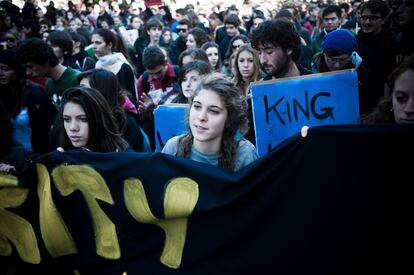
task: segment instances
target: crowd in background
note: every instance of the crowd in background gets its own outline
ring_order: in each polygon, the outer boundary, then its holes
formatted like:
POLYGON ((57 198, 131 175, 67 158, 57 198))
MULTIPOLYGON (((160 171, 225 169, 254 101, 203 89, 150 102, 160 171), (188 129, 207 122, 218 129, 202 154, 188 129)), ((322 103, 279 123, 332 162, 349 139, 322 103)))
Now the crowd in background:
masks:
POLYGON ((76 148, 95 151, 154 151, 155 141, 153 109, 160 104, 179 103, 189 104, 189 113, 186 118, 189 128, 187 133, 169 142, 165 152, 237 170, 258 158, 254 148, 254 130, 249 85, 258 81, 355 68, 359 82, 359 107, 362 122, 414 123, 413 63, 414 41, 414 0, 294 1, 275 1, 273 9, 259 4, 251 4, 248 14, 234 6, 216 5, 210 10, 191 4, 172 10, 167 5, 143 6, 137 2, 91 1, 69 1, 66 9, 56 8, 53 1, 26 0, 21 8, 8 1, 0 2, 0 106, 1 122, 0 171, 19 171, 38 156, 56 149, 66 150, 76 148), (394 113, 402 105, 407 106, 400 110, 404 115, 394 113))

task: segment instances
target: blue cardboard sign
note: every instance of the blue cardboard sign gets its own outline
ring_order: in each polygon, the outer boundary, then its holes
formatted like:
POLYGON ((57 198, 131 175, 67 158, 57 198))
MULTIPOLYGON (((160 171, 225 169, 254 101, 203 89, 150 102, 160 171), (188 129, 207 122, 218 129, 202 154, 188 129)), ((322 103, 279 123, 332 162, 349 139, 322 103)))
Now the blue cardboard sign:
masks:
POLYGON ((156 141, 156 152, 161 152, 162 149, 167 141, 171 138, 175 136, 183 134, 187 131, 188 127, 184 119, 185 113, 188 107, 188 104, 166 104, 162 105, 159 105, 154 111, 155 143, 156 141))
POLYGON ((293 135, 300 132, 303 126, 313 126, 347 124, 356 124, 359 119, 359 108, 358 85, 357 73, 352 70, 341 71, 268 81, 254 83, 251 87, 253 116, 255 128, 256 140, 256 147, 260 156, 267 154, 282 142, 293 135))

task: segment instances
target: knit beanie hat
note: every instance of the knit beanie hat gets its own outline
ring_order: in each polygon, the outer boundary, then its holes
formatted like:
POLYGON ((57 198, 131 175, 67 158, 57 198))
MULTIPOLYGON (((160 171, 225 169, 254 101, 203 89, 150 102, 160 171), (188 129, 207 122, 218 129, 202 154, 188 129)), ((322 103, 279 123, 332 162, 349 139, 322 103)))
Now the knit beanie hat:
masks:
POLYGON ((354 36, 350 31, 343 29, 339 29, 329 33, 325 36, 323 41, 322 46, 323 51, 335 49, 333 50, 339 50, 345 53, 350 55, 354 51, 356 50, 357 46, 357 42, 354 36))
POLYGON ((17 66, 16 67, 15 58, 16 53, 15 50, 9 49, 6 50, 4 50, 0 51, 0 63, 4 64, 15 70, 17 66))

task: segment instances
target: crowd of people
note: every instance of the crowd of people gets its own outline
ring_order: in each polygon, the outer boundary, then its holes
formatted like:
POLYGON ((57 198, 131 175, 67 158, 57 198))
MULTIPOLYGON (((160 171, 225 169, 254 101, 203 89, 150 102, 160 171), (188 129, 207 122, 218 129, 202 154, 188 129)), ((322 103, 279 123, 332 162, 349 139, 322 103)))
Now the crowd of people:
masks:
POLYGON ((75 6, 70 0, 68 9, 55 8, 53 1, 48 1, 48 6, 42 9, 32 0, 26 0, 23 7, 19 8, 10 1, 0 2, 0 130, 0 173, 18 173, 39 156, 57 149, 61 150, 80 149, 101 152, 121 152, 125 151, 150 152, 155 148, 154 120, 153 111, 158 105, 174 103, 189 104, 186 119, 189 131, 168 141, 162 152, 220 166, 235 171, 240 169, 257 159, 250 93, 250 84, 254 82, 348 69, 353 69, 358 73, 360 123, 414 123, 414 0, 293 1, 277 2, 273 11, 261 5, 252 5, 250 14, 241 14, 236 6, 215 6, 210 12, 190 4, 172 11, 167 5, 133 9, 125 2, 114 8, 109 1, 100 1, 99 13, 95 13, 95 5, 91 0, 75 6))

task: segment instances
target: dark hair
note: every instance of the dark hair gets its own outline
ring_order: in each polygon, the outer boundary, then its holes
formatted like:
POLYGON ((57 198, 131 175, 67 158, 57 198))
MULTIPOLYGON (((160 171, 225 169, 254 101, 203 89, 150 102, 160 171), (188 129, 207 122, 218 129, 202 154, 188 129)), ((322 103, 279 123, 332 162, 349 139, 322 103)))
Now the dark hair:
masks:
POLYGON ((73 47, 73 40, 70 34, 65 31, 62 31, 56 30, 51 32, 47 38, 47 41, 53 46, 61 48, 63 52, 64 57, 67 58, 71 56, 72 55, 73 47))
POLYGON ((115 32, 114 34, 116 37, 116 43, 113 49, 114 52, 118 52, 122 53, 128 62, 131 66, 135 74, 136 67, 135 69, 134 64, 129 54, 128 47, 122 35, 122 34, 118 28, 114 26, 112 26, 109 28, 111 32, 115 32))
POLYGON ((187 10, 186 14, 185 14, 193 27, 197 26, 199 22, 199 19, 197 13, 193 10, 187 10))
POLYGON ((286 18, 289 20, 293 20, 294 21, 295 19, 293 14, 287 9, 282 9, 275 15, 275 19, 286 18))
POLYGON ((351 4, 350 6, 348 3, 340 3, 339 6, 342 10, 343 8, 345 12, 348 13, 350 8, 351 8, 351 4))
POLYGON ((71 37, 74 43, 75 42, 79 42, 80 44, 80 48, 83 49, 87 46, 87 44, 85 38, 83 36, 76 32, 70 32, 69 34, 71 37))
POLYGON ((264 15, 263 11, 262 11, 258 9, 254 9, 253 12, 253 14, 252 19, 256 18, 260 18, 264 20, 266 19, 265 15, 264 15))
POLYGON ((24 19, 22 23, 22 27, 25 27, 27 29, 31 29, 33 34, 33 35, 37 35, 38 34, 39 26, 36 22, 31 19, 24 19))
POLYGON ((165 32, 170 32, 171 34, 171 28, 167 26, 164 26, 162 30, 162 34, 167 33, 165 32))
POLYGON ((51 28, 52 24, 50 20, 46 18, 42 18, 44 19, 39 20, 39 25, 43 25, 41 24, 47 25, 49 29, 51 28))
POLYGON ((175 12, 183 16, 186 14, 186 9, 182 8, 179 8, 175 10, 175 12))
POLYGON ((89 80, 90 87, 96 89, 102 94, 109 104, 120 130, 121 134, 125 132, 127 124, 127 119, 126 114, 123 108, 122 109, 121 104, 124 95, 121 91, 122 89, 117 78, 115 74, 109 71, 102 69, 93 69, 81 73, 78 77, 78 82, 85 78, 89 80))
POLYGON ((180 9, 176 9, 175 12, 176 13, 178 13, 182 15, 183 17, 185 15, 186 9, 182 8, 178 8, 180 9))
POLYGON ((222 20, 217 12, 213 12, 207 17, 211 20, 213 19, 222 21, 222 20))
POLYGON ((44 41, 38 38, 30 38, 25 40, 17 47, 16 60, 19 64, 24 64, 28 62, 31 62, 35 64, 42 65, 49 64, 49 66, 53 67, 59 64, 59 62, 56 56, 53 51, 52 47, 44 41))
POLYGON ((197 47, 201 47, 204 43, 208 42, 211 40, 207 33, 205 31, 198 27, 194 27, 196 28, 191 29, 189 33, 189 34, 193 35, 194 38, 196 43, 197 47))
POLYGON ((157 46, 150 46, 145 48, 144 53, 143 51, 142 63, 145 69, 150 70, 154 69, 158 66, 166 64, 165 63, 167 58, 161 48, 157 46))
POLYGON ((243 35, 244 34, 240 34, 231 38, 231 39, 228 46, 225 56, 225 60, 231 59, 230 58, 234 51, 233 50, 233 45, 234 41, 238 40, 242 40, 244 43, 248 43, 250 42, 247 36, 243 35))
POLYGON ((234 25, 236 28, 240 26, 241 24, 241 22, 239 18, 236 14, 230 14, 225 17, 224 22, 225 25, 228 24, 234 25))
POLYGON ((138 18, 141 19, 139 15, 134 14, 130 16, 132 17, 129 18, 129 24, 131 24, 132 23, 134 18, 138 18))
POLYGON ((218 52, 218 61, 215 68, 212 69, 217 70, 221 68, 221 62, 220 49, 218 44, 212 41, 211 41, 204 43, 201 47, 201 49, 205 51, 208 57, 207 50, 207 49, 212 48, 216 48, 218 52))
MULTIPOLYGON (((239 130, 243 133, 247 132, 248 128, 247 104, 244 98, 239 95, 238 90, 231 81, 218 74, 214 74, 205 78, 198 86, 194 94, 195 98, 201 90, 209 90, 215 92, 221 99, 227 110, 227 118, 226 120, 218 158, 220 166, 227 169, 233 170, 236 158, 237 144, 234 140, 237 131, 239 130)), ((189 129, 186 134, 179 139, 179 147, 178 145, 177 155, 188 158, 191 153, 191 149, 193 142, 193 135, 189 129)), ((186 115, 187 123, 189 118, 189 111, 186 115)), ((192 102, 190 104, 189 110, 191 110, 192 102)))
POLYGON ((145 10, 140 12, 139 15, 141 19, 144 23, 150 18, 155 15, 154 14, 153 11, 149 8, 147 7, 145 10))
POLYGON ((395 80, 401 76, 404 72, 410 70, 414 70, 414 54, 410 54, 412 55, 407 56, 407 58, 388 76, 388 83, 390 86, 391 90, 395 89, 394 88, 394 84, 395 80))
POLYGON ((178 22, 178 25, 187 25, 190 30, 193 26, 191 22, 189 22, 191 21, 185 18, 184 18, 182 19, 178 22))
MULTIPOLYGON (((89 126, 89 132, 88 141, 86 147, 92 151, 103 152, 125 151, 128 147, 127 142, 121 137, 110 107, 108 103, 101 93, 95 89, 83 87, 74 87, 65 91, 62 96, 62 109, 57 116, 63 126, 63 111, 66 104, 70 102, 80 105, 85 112, 89 126)), ((57 144, 65 149, 74 148, 66 133, 64 127, 61 127, 57 144)))
POLYGON ((178 83, 180 92, 177 96, 173 101, 175 103, 187 103, 188 101, 186 97, 184 95, 182 91, 182 87, 181 87, 183 80, 187 73, 194 70, 198 72, 201 75, 206 75, 210 73, 212 69, 211 68, 210 64, 200 60, 195 60, 186 64, 180 69, 178 77, 178 83))
POLYGON ((230 11, 236 11, 238 13, 239 11, 237 7, 235 6, 237 5, 232 4, 234 5, 229 6, 225 11, 226 15, 230 13, 230 11))
POLYGON ((162 29, 163 28, 163 24, 162 23, 159 19, 155 17, 152 17, 145 22, 145 30, 148 31, 152 28, 153 28, 153 27, 162 29))
POLYGON ((361 14, 363 13, 364 9, 368 9, 373 13, 380 13, 381 17, 384 18, 389 15, 390 11, 389 7, 385 1, 379 0, 369 0, 369 1, 362 4, 361 10, 361 14))
POLYGON ((187 4, 185 7, 185 8, 187 11, 190 10, 194 10, 194 5, 192 4, 187 4))
POLYGON ((3 63, 9 67, 14 71, 14 75, 6 85, 0 85, 1 90, 0 97, 0 103, 10 115, 12 118, 16 118, 19 114, 23 107, 27 105, 27 99, 28 89, 25 78, 22 72, 18 73, 21 71, 21 68, 17 62, 13 62, 16 58, 16 51, 13 49, 7 49, 0 52, 0 63, 3 63), (6 64, 4 59, 11 61, 6 64))
POLYGON ((99 28, 94 31, 92 35, 95 34, 101 36, 106 44, 112 43, 112 45, 111 50, 114 51, 114 50, 117 45, 117 38, 115 34, 110 30, 109 29, 105 29, 99 28))
POLYGON ((395 81, 405 72, 409 70, 414 71, 414 54, 412 54, 406 58, 404 62, 399 65, 388 77, 388 85, 391 91, 379 101, 372 111, 372 112, 362 115, 360 120, 362 124, 377 123, 395 123, 395 119, 392 110, 392 96, 394 91, 395 81))
POLYGON ((163 17, 163 19, 167 22, 171 22, 169 21, 173 20, 173 18, 168 5, 164 5, 164 6, 159 7, 164 10, 165 14, 163 17))
POLYGON ((6 17, 8 16, 10 17, 10 21, 16 25, 16 26, 20 27, 22 22, 21 18, 18 14, 10 13, 6 15, 6 17))
POLYGON ((90 43, 91 45, 91 35, 90 31, 86 28, 85 27, 81 27, 77 29, 76 32, 77 33, 82 36, 85 40, 86 41, 86 45, 85 46, 89 45, 90 43))
POLYGON ((341 8, 337 5, 331 5, 327 6, 327 7, 323 9, 322 14, 322 18, 323 18, 329 14, 331 13, 335 13, 338 17, 339 18, 341 18, 341 8))
POLYGON ((257 49, 259 45, 271 44, 276 47, 280 47, 285 53, 288 49, 292 50, 291 58, 295 61, 299 58, 300 54, 301 46, 301 42, 300 37, 294 25, 290 21, 283 19, 275 19, 273 20, 265 21, 252 31, 251 43, 254 48, 257 49))
POLYGON ((180 69, 183 65, 182 63, 184 57, 189 56, 193 58, 193 60, 199 60, 204 61, 209 64, 209 60, 207 55, 205 51, 199 48, 191 48, 185 50, 179 55, 178 62, 180 69))

